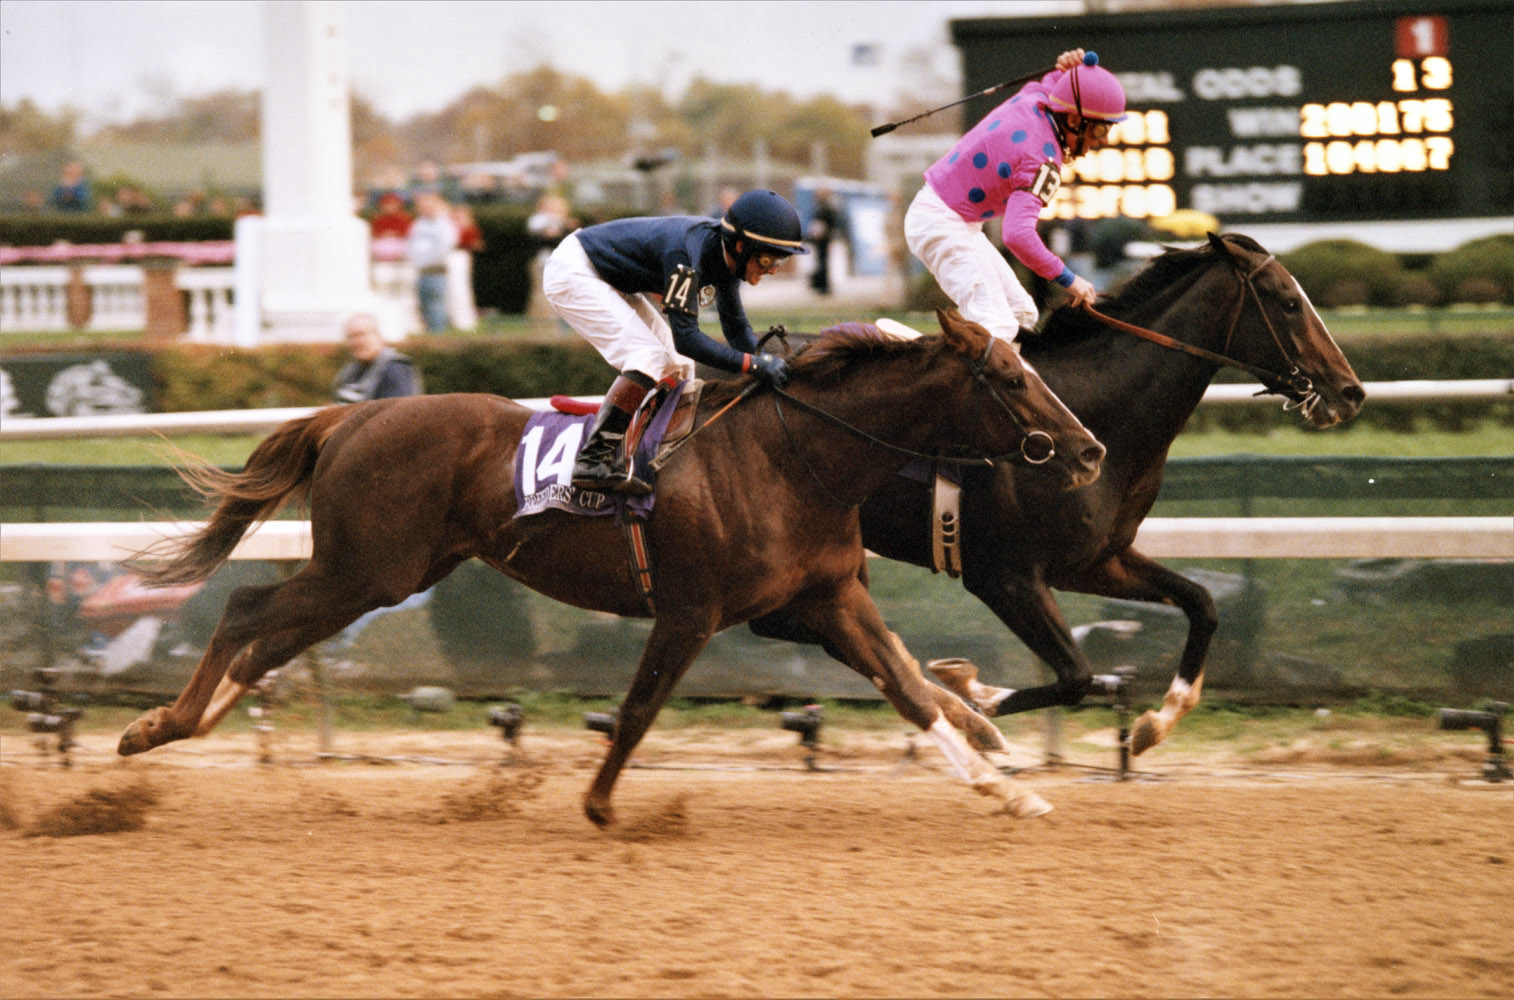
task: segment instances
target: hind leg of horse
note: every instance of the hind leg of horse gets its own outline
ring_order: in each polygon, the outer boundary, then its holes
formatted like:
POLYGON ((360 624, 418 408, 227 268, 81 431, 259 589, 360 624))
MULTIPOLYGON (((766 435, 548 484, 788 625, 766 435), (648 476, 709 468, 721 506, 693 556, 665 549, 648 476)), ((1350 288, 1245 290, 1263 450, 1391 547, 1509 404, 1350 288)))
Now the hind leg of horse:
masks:
MULTIPOLYGON (((1012 752, 1003 734, 953 691, 930 685, 930 694, 948 721, 965 735, 974 749, 986 752, 1012 752)), ((749 622, 750 631, 761 637, 821 646, 827 654, 844 663, 846 658, 822 636, 804 623, 790 608, 784 608, 749 622)), ((902 656, 911 657, 896 635, 890 632, 902 656)))
POLYGON ((590 820, 602 827, 610 825, 615 821, 610 799, 619 774, 676 685, 695 658, 710 640, 713 630, 670 625, 660 617, 655 623, 629 689, 621 704, 609 750, 586 796, 585 811, 590 820))
POLYGON ((126 728, 117 750, 122 755, 137 754, 174 740, 206 734, 230 711, 242 694, 266 674, 312 644, 342 629, 375 604, 327 583, 307 568, 283 583, 241 588, 233 592, 206 650, 189 683, 172 705, 150 710, 126 728))
POLYGON ((1180 719, 1199 703, 1202 688, 1204 660, 1218 625, 1217 611, 1212 598, 1204 587, 1131 548, 1070 582, 1069 588, 1082 592, 1123 599, 1174 605, 1188 618, 1189 630, 1176 673, 1164 697, 1161 710, 1144 712, 1131 730, 1131 753, 1138 755, 1165 739, 1180 719))
POLYGON ((1015 789, 1008 780, 973 748, 955 726, 966 727, 976 740, 994 742, 993 750, 1004 747, 1002 735, 995 739, 975 730, 978 725, 996 730, 954 697, 930 684, 899 638, 887 628, 864 586, 858 581, 850 581, 832 602, 818 602, 797 610, 806 625, 825 638, 826 645, 850 667, 869 678, 904 718, 920 727, 932 739, 962 779, 979 792, 999 799, 1008 813, 1023 818, 1049 813, 1051 807, 1033 791, 1015 789))

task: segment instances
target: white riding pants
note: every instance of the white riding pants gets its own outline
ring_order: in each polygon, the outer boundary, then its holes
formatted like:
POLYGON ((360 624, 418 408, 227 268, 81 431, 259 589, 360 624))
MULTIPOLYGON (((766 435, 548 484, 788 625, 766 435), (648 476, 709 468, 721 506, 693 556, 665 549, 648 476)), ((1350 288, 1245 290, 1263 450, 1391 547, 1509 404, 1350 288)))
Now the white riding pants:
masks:
POLYGON ((914 198, 904 217, 904 232, 908 249, 927 267, 945 294, 953 301, 964 318, 981 325, 1002 340, 1013 342, 1022 326, 1033 327, 1039 315, 1034 301, 1021 285, 1009 264, 984 233, 983 223, 969 223, 949 207, 927 183, 914 198))
POLYGON ((574 232, 564 239, 550 255, 543 270, 543 291, 547 301, 558 316, 585 339, 619 372, 638 371, 657 380, 677 368, 685 380, 694 377, 694 361, 675 350, 671 329, 654 303, 644 294, 626 294, 614 288, 598 275, 574 232))

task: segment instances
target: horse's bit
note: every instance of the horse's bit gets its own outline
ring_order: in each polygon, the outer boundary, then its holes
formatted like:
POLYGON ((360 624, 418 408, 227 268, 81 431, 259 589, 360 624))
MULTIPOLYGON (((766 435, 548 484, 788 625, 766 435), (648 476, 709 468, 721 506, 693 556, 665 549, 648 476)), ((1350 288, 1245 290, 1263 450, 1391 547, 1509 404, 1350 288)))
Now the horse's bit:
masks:
POLYGON ((1080 305, 1086 313, 1105 324, 1156 344, 1246 372, 1258 378, 1269 391, 1289 396, 1293 406, 1305 406, 1307 415, 1310 400, 1317 397, 1311 380, 1302 373, 1271 322, 1254 282, 1256 276, 1276 258, 1270 255, 1248 273, 1235 272, 1242 282, 1242 292, 1228 327, 1223 350, 1229 351, 1231 341, 1245 307, 1248 293, 1253 301, 1280 355, 1290 368, 1286 373, 1273 371, 1186 343, 1148 329, 1116 319, 1098 311, 1085 302, 1080 305))

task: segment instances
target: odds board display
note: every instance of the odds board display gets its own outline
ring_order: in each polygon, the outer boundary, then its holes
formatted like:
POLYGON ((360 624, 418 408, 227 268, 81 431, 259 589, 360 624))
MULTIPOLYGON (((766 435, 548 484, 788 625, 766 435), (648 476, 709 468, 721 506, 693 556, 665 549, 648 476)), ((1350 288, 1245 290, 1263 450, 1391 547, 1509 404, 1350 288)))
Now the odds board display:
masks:
MULTIPOLYGON (((953 20, 952 38, 963 54, 965 91, 975 92, 1053 62, 1059 52, 1076 46, 1094 50, 1127 90, 1129 118, 1112 131, 1113 145, 1064 167, 1063 185, 1046 216, 1063 218, 1156 217, 1191 208, 1237 222, 1291 222, 1500 217, 1514 214, 1514 2, 1504 0, 1376 0, 1351 2, 1050 17, 953 20)), ((969 122, 986 114, 1003 95, 968 103, 969 122)))

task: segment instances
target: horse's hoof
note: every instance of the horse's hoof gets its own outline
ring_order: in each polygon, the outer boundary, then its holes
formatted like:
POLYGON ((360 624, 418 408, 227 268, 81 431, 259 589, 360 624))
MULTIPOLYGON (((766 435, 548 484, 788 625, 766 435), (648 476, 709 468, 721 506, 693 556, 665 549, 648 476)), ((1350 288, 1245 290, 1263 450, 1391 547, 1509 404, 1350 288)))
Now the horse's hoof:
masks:
POLYGON ((1130 751, 1132 756, 1138 756, 1161 741, 1161 737, 1155 719, 1155 712, 1146 711, 1137 721, 1132 731, 1130 739, 1130 751))
POLYGON ((118 745, 118 754, 122 756, 130 756, 144 752, 156 745, 151 741, 149 721, 144 717, 132 723, 123 734, 118 745))
POLYGON ((946 658, 928 661, 926 667, 947 689, 962 698, 972 702, 971 682, 977 678, 977 667, 970 661, 960 658, 946 658))
POLYGON ((1005 810, 1008 814, 1018 819, 1028 819, 1045 815, 1053 811, 1053 806, 1036 793, 1032 791, 1025 791, 1015 796, 1006 803, 1005 810))
POLYGON ((613 809, 607 804, 603 804, 586 801, 585 806, 585 812, 589 820, 602 829, 612 826, 615 822, 613 809))
POLYGON ((162 718, 165 713, 165 709, 157 708, 146 713, 130 724, 123 734, 118 745, 118 755, 129 756, 141 753, 170 741, 173 737, 164 734, 165 727, 162 718))

